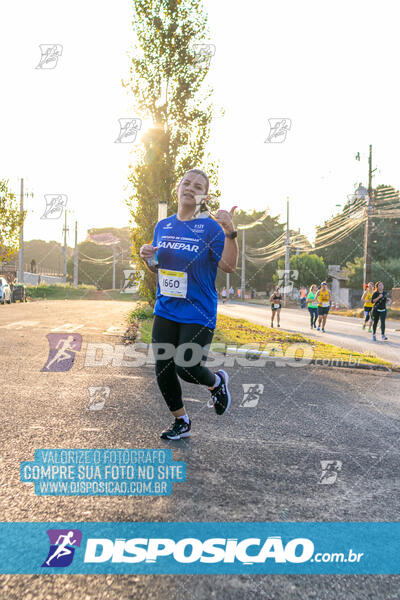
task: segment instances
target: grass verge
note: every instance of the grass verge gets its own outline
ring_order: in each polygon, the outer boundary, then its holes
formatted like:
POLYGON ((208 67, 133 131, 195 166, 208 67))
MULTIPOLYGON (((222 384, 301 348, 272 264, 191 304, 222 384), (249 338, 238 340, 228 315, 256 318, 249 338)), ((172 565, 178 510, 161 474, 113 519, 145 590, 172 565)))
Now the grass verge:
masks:
MULTIPOLYGON (((282 357, 295 356, 297 351, 295 344, 304 345, 304 355, 315 360, 328 360, 346 363, 369 365, 379 365, 392 367, 391 363, 367 353, 360 353, 333 345, 317 341, 301 334, 295 334, 255 324, 243 319, 234 318, 219 314, 217 320, 217 325, 212 343, 241 346, 245 344, 260 343, 259 350, 269 350, 271 356, 282 357)), ((141 318, 136 317, 140 322, 141 340, 145 343, 151 343, 151 333, 153 320, 152 311, 149 307, 147 311, 141 310, 141 318)), ((135 311, 131 311, 130 318, 134 318, 135 311)))
POLYGON ((42 283, 36 286, 26 286, 26 295, 33 300, 37 299, 56 300, 62 300, 66 299, 71 300, 75 299, 96 300, 108 300, 127 301, 131 302, 137 297, 132 294, 121 294, 119 290, 98 290, 96 286, 82 284, 76 288, 70 284, 50 284, 42 283))
POLYGON ((26 294, 33 299, 43 298, 44 299, 79 299, 96 290, 96 286, 86 285, 80 285, 76 288, 69 284, 48 284, 42 283, 36 286, 26 286, 26 294))

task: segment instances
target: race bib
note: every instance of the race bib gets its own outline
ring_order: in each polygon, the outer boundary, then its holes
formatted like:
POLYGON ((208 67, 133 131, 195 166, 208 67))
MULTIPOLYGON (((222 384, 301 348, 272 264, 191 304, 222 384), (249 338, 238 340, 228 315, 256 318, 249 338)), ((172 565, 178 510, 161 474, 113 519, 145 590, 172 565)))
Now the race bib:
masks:
POLYGON ((186 298, 187 292, 187 273, 185 272, 166 270, 168 269, 159 269, 158 274, 160 290, 162 295, 180 298, 186 298))
POLYGON ((274 304, 274 306, 273 304, 274 308, 279 308, 280 306, 280 304, 274 304))
POLYGON ((322 307, 328 307, 330 303, 328 302, 322 302, 322 307))

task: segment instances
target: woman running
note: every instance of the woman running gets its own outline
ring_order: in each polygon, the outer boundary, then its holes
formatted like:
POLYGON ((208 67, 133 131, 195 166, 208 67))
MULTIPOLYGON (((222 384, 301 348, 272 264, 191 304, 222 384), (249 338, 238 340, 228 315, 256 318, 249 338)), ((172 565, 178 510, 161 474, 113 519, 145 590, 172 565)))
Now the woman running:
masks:
POLYGON ((385 335, 385 325, 387 309, 386 308, 386 304, 390 305, 390 300, 387 295, 387 293, 384 289, 384 285, 382 281, 375 283, 375 290, 372 296, 373 310, 373 335, 372 337, 373 341, 376 341, 376 332, 379 320, 381 324, 381 328, 382 340, 386 340, 388 339, 385 335))
POLYGON ((330 307, 330 301, 331 295, 326 282, 321 282, 321 288, 317 292, 315 297, 315 301, 318 302, 318 326, 317 331, 320 331, 322 327, 322 332, 325 332, 325 328, 326 322, 330 307))
POLYGON ((316 328, 316 324, 318 316, 318 304, 315 299, 317 292, 317 287, 314 283, 310 288, 309 292, 306 299, 307 306, 310 314, 311 329, 316 328))
POLYGON ((271 295, 270 298, 272 314, 271 315, 271 326, 272 328, 274 323, 275 313, 277 316, 277 327, 280 327, 280 314, 282 303, 282 296, 280 293, 280 288, 281 287, 277 286, 274 291, 271 295))
POLYGON ((364 302, 364 320, 363 324, 362 329, 365 330, 367 321, 369 325, 369 334, 372 330, 372 311, 373 307, 372 296, 374 292, 374 284, 371 282, 369 282, 365 289, 361 299, 362 302, 364 302))
POLYGON ((158 222, 155 228, 152 245, 146 244, 141 247, 140 255, 151 271, 158 272, 158 279, 152 336, 153 348, 156 360, 155 368, 158 386, 175 420, 170 428, 161 433, 161 438, 172 440, 188 437, 191 432, 191 421, 183 404, 181 386, 178 377, 191 383, 207 386, 211 392, 212 403, 217 414, 221 415, 229 409, 231 400, 228 384, 228 374, 221 369, 215 373, 204 366, 216 324, 218 294, 214 285, 218 267, 225 272, 232 273, 236 269, 238 254, 237 235, 233 223, 234 206, 230 211, 218 210, 214 219, 209 217, 204 199, 209 192, 209 177, 200 169, 191 169, 185 173, 177 188, 178 200, 178 213, 158 222))

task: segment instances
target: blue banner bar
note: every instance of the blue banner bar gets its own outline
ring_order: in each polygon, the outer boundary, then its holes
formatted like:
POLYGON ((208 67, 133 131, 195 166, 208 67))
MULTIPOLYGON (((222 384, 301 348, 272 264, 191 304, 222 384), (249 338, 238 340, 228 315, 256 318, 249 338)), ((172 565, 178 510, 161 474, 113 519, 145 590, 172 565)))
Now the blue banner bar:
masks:
POLYGON ((366 522, 277 522, 261 523, 249 522, 103 523, 52 523, 2 522, 0 526, 0 574, 105 574, 113 573, 128 574, 400 574, 400 523, 366 522))

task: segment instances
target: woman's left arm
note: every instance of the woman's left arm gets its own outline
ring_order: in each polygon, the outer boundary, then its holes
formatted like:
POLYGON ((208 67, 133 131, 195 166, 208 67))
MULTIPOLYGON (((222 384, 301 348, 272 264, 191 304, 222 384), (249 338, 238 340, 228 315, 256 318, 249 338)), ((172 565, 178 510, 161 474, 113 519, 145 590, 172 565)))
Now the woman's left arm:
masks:
MULTIPOLYGON (((239 252, 238 242, 236 238, 232 239, 225 237, 224 249, 218 265, 221 270, 227 273, 231 273, 236 271, 239 252)), ((220 224, 226 236, 229 235, 235 231, 233 220, 233 216, 236 205, 229 212, 225 210, 218 210, 215 216, 215 220, 220 224)))

